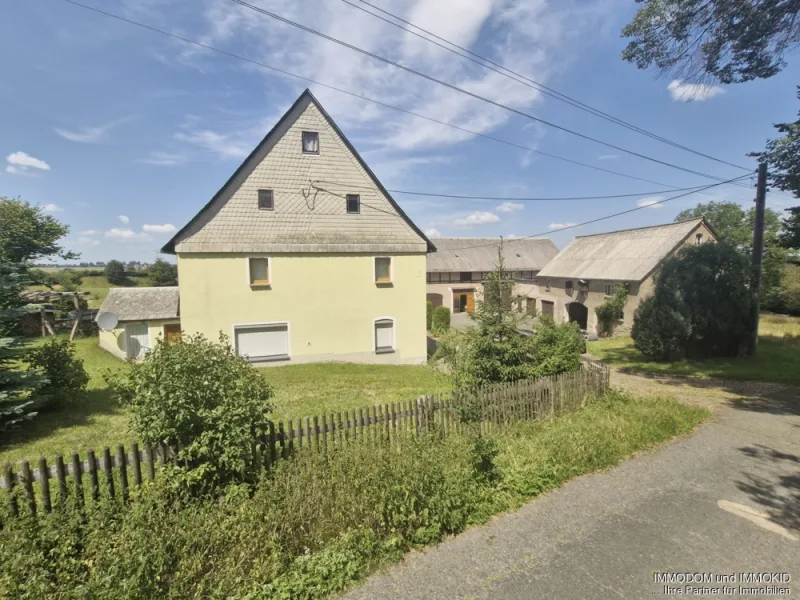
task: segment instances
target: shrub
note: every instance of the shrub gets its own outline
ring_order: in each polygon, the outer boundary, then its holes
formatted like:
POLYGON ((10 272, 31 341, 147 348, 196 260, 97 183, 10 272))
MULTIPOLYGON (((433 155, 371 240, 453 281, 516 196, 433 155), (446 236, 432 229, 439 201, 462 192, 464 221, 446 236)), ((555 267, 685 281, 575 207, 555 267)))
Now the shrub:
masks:
POLYGON ((431 331, 432 326, 433 310, 434 310, 432 301, 426 301, 426 330, 431 331))
POLYGON ((177 344, 159 340, 155 348, 143 362, 134 364, 125 375, 107 373, 107 378, 117 397, 131 409, 132 427, 142 441, 182 447, 173 465, 176 481, 194 491, 205 490, 231 480, 251 479, 255 474, 251 443, 268 431, 272 389, 263 376, 244 358, 237 355, 222 334, 218 343, 209 341, 201 335, 184 336, 177 344))
POLYGON ((37 392, 46 397, 48 402, 60 406, 78 400, 86 390, 89 380, 89 376, 85 370, 83 360, 75 356, 75 345, 67 338, 52 338, 43 344, 31 350, 26 358, 31 368, 39 370, 48 382, 37 392))
POLYGON ((115 260, 110 260, 106 265, 104 269, 104 274, 109 282, 110 283, 116 285, 120 285, 125 282, 126 276, 125 268, 122 262, 115 260))
POLYGON ((614 322, 623 318, 623 314, 629 291, 629 285, 626 283, 617 283, 614 288, 614 293, 612 297, 606 299, 603 304, 594 309, 598 318, 599 332, 601 336, 610 336, 613 332, 614 322))
POLYGON ((749 259, 732 246, 724 243, 685 247, 675 256, 664 262, 657 276, 654 295, 640 304, 635 314, 632 335, 636 346, 644 355, 657 360, 670 360, 680 356, 698 357, 735 356, 741 354, 750 338, 752 327, 751 318, 754 296, 750 289, 751 268, 749 259))
POLYGON ((433 334, 440 335, 445 334, 450 330, 451 314, 448 308, 443 306, 441 306, 434 309, 432 315, 432 323, 431 328, 433 334))
POLYGON ((159 258, 148 268, 147 272, 151 285, 155 287, 175 286, 178 284, 177 273, 177 265, 171 264, 159 258))

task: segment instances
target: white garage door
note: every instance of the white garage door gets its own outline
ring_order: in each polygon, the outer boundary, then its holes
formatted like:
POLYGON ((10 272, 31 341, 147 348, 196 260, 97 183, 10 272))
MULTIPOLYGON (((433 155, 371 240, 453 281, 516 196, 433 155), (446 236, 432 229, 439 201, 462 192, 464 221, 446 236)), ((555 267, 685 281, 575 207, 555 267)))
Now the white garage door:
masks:
POLYGON ((238 355, 248 357, 251 361, 256 360, 289 358, 289 346, 288 323, 237 327, 235 333, 235 342, 238 355))
POLYGON ((148 325, 145 323, 128 323, 125 328, 126 334, 126 348, 128 358, 135 359, 143 358, 146 353, 149 349, 149 338, 148 325))

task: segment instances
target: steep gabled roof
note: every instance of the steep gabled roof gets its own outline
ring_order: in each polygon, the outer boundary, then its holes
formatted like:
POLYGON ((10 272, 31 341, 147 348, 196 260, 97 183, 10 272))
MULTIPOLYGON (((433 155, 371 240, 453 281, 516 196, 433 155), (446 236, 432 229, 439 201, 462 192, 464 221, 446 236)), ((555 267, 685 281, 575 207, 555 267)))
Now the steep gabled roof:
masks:
POLYGON ((641 282, 668 256, 686 240, 704 221, 703 217, 685 221, 663 225, 624 230, 600 234, 575 237, 553 260, 540 271, 538 276, 595 280, 641 282))
MULTIPOLYGON (((300 251, 313 252, 336 251, 346 252, 369 251, 383 245, 387 250, 404 251, 435 251, 435 246, 406 214, 387 191, 343 133, 310 91, 306 89, 207 204, 163 246, 162 252, 174 254, 178 251, 238 252, 257 251, 300 251), (385 204, 385 208, 371 206, 369 202, 362 202, 362 219, 342 221, 339 225, 327 223, 328 229, 323 235, 314 229, 324 219, 331 220, 332 214, 314 210, 317 197, 338 197, 339 204, 343 203, 342 195, 346 193, 359 193, 360 189, 349 190, 346 185, 320 191, 311 187, 311 181, 303 181, 309 191, 293 190, 291 201, 299 212, 280 215, 278 210, 271 214, 260 211, 237 215, 211 234, 203 236, 205 226, 215 217, 310 105, 314 106, 326 123, 346 148, 371 183, 376 187, 380 195, 375 200, 385 204), (375 224, 381 217, 386 224, 386 215, 399 219, 404 224, 405 232, 395 226, 395 231, 378 231, 375 224), (303 212, 301 208, 308 205, 312 194, 314 207, 303 212), (188 240, 187 250, 179 247, 188 240)), ((275 190, 276 202, 283 190, 275 190)), ((264 186, 270 188, 270 181, 264 186)))
POLYGON ((98 318, 102 313, 110 312, 116 315, 120 322, 171 319, 179 318, 179 287, 133 287, 131 288, 111 288, 98 313, 98 318))
MULTIPOLYGON (((495 238, 436 238, 437 251, 427 256, 427 272, 492 271, 497 263, 499 239, 495 238)), ((557 255, 558 249, 550 239, 544 238, 527 238, 529 239, 509 240, 504 243, 503 252, 505 267, 510 270, 540 270, 557 255)))

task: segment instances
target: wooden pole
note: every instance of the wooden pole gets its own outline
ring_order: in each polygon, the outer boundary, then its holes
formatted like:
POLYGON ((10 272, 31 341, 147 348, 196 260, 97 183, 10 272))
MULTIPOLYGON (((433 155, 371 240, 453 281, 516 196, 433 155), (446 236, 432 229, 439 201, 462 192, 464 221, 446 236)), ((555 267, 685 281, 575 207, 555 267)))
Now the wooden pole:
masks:
POLYGON ((751 316, 752 328, 752 333, 749 352, 751 356, 756 354, 758 343, 759 313, 759 297, 762 269, 764 242, 765 211, 767 176, 767 164, 762 162, 758 168, 757 192, 755 201, 756 207, 753 240, 753 249, 752 260, 754 276, 750 288, 754 293, 751 316))

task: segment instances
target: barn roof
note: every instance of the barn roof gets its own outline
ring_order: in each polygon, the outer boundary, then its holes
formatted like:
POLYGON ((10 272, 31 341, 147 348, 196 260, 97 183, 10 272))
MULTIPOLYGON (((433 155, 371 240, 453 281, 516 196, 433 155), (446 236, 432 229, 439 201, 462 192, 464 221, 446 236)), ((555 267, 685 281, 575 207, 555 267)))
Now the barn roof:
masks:
MULTIPOLYGON (((496 238, 436 238, 436 252, 427 254, 427 272, 490 271, 494 269, 497 263, 500 240, 496 238)), ((540 270, 558 253, 558 249, 549 238, 530 238, 504 241, 503 249, 505 267, 509 270, 540 270)))
POLYGON ((638 282, 644 279, 668 256, 692 234, 705 221, 702 217, 685 221, 657 226, 638 228, 593 235, 575 237, 538 275, 544 277, 560 277, 591 280, 593 279, 638 282))
POLYGON ((140 321, 179 318, 179 287, 152 287, 114 288, 110 290, 99 311, 98 317, 102 314, 108 312, 114 313, 120 321, 140 321))

